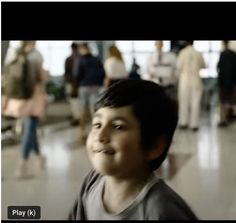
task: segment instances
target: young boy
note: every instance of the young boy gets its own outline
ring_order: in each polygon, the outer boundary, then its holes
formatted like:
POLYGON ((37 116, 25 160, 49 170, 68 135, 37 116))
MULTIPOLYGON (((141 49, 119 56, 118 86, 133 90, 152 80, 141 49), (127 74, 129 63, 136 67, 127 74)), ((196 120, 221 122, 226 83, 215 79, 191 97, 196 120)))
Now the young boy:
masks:
POLYGON ((79 198, 76 202, 69 216, 69 220, 165 220, 170 219, 175 220, 196 220, 197 218, 182 198, 178 195, 160 179, 156 176, 154 172, 162 163, 167 155, 177 123, 177 105, 165 93, 162 87, 150 81, 138 80, 124 80, 113 85, 104 92, 96 103, 92 126, 86 144, 89 157, 94 167, 84 181, 79 198))

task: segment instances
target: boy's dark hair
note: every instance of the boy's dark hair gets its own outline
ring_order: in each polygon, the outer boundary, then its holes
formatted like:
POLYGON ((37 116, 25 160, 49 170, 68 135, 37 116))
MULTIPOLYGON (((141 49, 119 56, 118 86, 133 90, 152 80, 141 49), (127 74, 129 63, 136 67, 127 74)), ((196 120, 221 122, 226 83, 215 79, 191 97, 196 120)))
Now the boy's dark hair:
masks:
POLYGON ((171 143, 174 132, 176 128, 178 117, 177 106, 177 102, 168 97, 163 88, 159 85, 153 82, 144 80, 124 80, 116 83, 102 93, 99 98, 95 105, 95 111, 103 107, 108 107, 115 108, 120 107, 127 106, 131 105, 135 116, 140 123, 141 128, 142 146, 144 149, 148 149, 152 147, 156 141, 157 137, 164 135, 166 138, 166 145, 161 155, 157 159, 150 161, 150 166, 151 170, 156 170, 162 163, 166 157, 171 143))

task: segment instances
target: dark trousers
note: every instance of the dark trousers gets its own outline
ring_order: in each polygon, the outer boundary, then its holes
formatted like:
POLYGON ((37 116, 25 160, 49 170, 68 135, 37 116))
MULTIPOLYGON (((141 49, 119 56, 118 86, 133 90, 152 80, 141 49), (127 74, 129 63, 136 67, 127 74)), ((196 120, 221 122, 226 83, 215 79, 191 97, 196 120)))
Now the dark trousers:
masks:
POLYGON ((23 120, 23 127, 22 146, 22 155, 23 159, 28 159, 31 151, 34 151, 37 156, 40 152, 39 151, 39 147, 37 138, 37 134, 38 118, 34 117, 28 117, 23 120))

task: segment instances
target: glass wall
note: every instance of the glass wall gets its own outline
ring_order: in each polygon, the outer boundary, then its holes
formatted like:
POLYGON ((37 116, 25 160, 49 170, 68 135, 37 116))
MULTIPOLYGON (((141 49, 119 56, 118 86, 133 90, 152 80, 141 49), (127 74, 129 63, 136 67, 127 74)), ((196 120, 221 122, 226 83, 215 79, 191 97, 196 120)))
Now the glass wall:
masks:
POLYGON ((206 63, 207 68, 206 69, 202 69, 200 72, 201 77, 217 77, 217 68, 216 70, 218 59, 219 61, 219 56, 221 49, 221 41, 194 41, 194 46, 197 50, 201 52, 206 63))
MULTIPOLYGON (((123 55, 127 69, 128 69, 128 72, 131 68, 133 58, 135 58, 140 67, 140 71, 141 73, 145 73, 146 71, 146 66, 149 55, 155 50, 155 44, 154 46, 155 41, 117 41, 115 42, 117 46, 121 51, 123 55)), ((163 50, 166 51, 170 51, 170 41, 164 41, 163 50)))
MULTIPOLYGON (((66 58, 70 53, 70 46, 72 41, 37 41, 37 47, 43 55, 44 59, 44 65, 45 69, 49 70, 51 76, 61 76, 64 72, 64 62, 66 58)), ((140 65, 140 71, 142 74, 146 72, 146 66, 149 55, 155 50, 154 41, 114 41, 123 54, 127 69, 130 70, 132 64, 133 58, 136 58, 136 62, 140 65)), ((202 53, 207 65, 207 68, 201 71, 200 75, 203 77, 217 77, 216 67, 219 57, 219 53, 221 49, 221 41, 194 41, 194 47, 202 53)), ((7 55, 6 62, 11 60, 14 54, 17 47, 19 47, 20 41, 10 41, 10 46, 7 55)), ((88 41, 91 47, 94 54, 97 55, 98 51, 96 47, 96 41, 88 41)), ((164 51, 170 51, 171 41, 164 41, 164 51)))
MULTIPOLYGON (((43 63, 44 68, 48 70, 50 74, 50 75, 54 76, 63 75, 64 69, 64 62, 66 58, 70 53, 71 52, 70 47, 72 41, 37 41, 36 44, 37 49, 41 52, 44 59, 44 65, 43 63)), ((10 41, 10 44, 5 63, 7 63, 12 60, 13 57, 15 56, 16 50, 20 45, 20 41, 10 41)))
MULTIPOLYGON (((116 44, 123 54, 126 64, 128 70, 130 70, 133 58, 136 58, 137 63, 140 65, 141 69, 141 73, 145 73, 146 71, 146 66, 148 58, 149 55, 155 50, 154 41, 116 41, 116 44)), ((219 54, 221 49, 221 41, 194 41, 194 46, 197 50, 201 52, 205 60, 207 67, 207 68, 202 70, 200 73, 201 77, 205 78, 208 77, 216 77, 217 75, 216 66, 219 58, 219 54)), ((163 50, 167 52, 168 51, 170 51, 170 41, 164 41, 164 45, 163 50)))
MULTIPOLYGON (((44 59, 44 65, 43 63, 44 68, 48 70, 51 76, 59 76, 63 75, 64 71, 64 65, 66 57, 70 55, 71 51, 70 46, 72 42, 73 41, 37 41, 36 44, 37 49, 41 52, 44 59)), ((5 63, 7 63, 13 59, 11 58, 14 58, 16 50, 20 45, 20 41, 10 41, 10 45, 7 54, 6 58, 5 63)), ((95 41, 87 41, 90 45, 92 51, 94 55, 97 55, 98 53, 95 41)), ((81 41, 75 41, 78 42, 83 42, 81 41)))

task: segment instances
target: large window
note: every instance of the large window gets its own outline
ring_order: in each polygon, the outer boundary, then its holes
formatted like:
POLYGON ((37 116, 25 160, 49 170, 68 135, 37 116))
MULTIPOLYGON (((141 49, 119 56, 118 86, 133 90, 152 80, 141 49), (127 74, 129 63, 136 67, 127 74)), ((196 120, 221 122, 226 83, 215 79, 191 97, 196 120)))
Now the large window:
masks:
MULTIPOLYGON (((37 49, 41 52, 44 60, 44 64, 43 65, 45 69, 47 69, 52 76, 62 75, 64 71, 64 62, 66 58, 70 53, 70 46, 72 41, 37 41, 36 44, 37 49)), ((10 41, 10 45, 7 56, 6 61, 7 62, 9 61, 14 57, 16 49, 20 46, 20 41, 10 41)))
MULTIPOLYGON (((66 58, 70 53, 70 46, 72 41, 37 41, 37 47, 43 55, 44 61, 44 65, 45 69, 49 70, 51 76, 55 76, 64 74, 64 63, 66 58)), ((142 74, 146 72, 146 66, 149 55, 155 50, 154 41, 115 41, 116 44, 123 54, 123 55, 128 71, 131 69, 133 58, 135 58, 137 63, 140 65, 140 70, 142 74)), ((216 67, 219 57, 219 53, 221 49, 221 41, 195 41, 194 46, 197 50, 201 52, 205 60, 207 68, 200 71, 201 77, 217 77, 216 67)), ((17 47, 18 48, 21 41, 10 41, 10 46, 8 51, 6 60, 10 60, 13 56, 17 47)), ((89 41, 92 51, 95 55, 99 53, 98 52, 96 46, 95 41, 89 41)), ((170 51, 170 41, 164 41, 163 51, 170 51)))
MULTIPOLYGON (((133 58, 135 58, 138 64, 140 65, 141 69, 141 73, 145 73, 146 71, 146 66, 148 58, 149 55, 155 50, 154 41, 116 41, 116 44, 123 54, 124 59, 126 63, 127 69, 130 70, 132 63, 133 58)), ((194 48, 201 52, 203 56, 206 63, 207 68, 202 70, 201 70, 200 74, 202 78, 209 77, 216 77, 217 75, 216 66, 219 58, 219 54, 221 49, 221 41, 194 41, 194 48)), ((163 51, 170 51, 170 41, 164 41, 163 51)))
MULTIPOLYGON (((140 67, 141 73, 145 73, 146 71, 146 65, 148 58, 148 57, 155 49, 155 41, 116 41, 116 44, 117 46, 121 51, 123 55, 128 72, 131 68, 133 58, 135 58, 140 67)), ((170 41, 164 41, 163 50, 165 51, 169 51, 170 49, 170 41)))
MULTIPOLYGON (((37 49, 41 52, 44 59, 44 63, 43 65, 45 69, 47 69, 52 76, 58 76, 63 75, 64 71, 64 65, 66 57, 68 57, 71 52, 70 46, 72 42, 73 41, 37 41, 36 44, 37 49)), ((15 54, 16 50, 20 45, 20 41, 10 41, 10 45, 7 54, 6 63, 7 63, 12 60, 15 54)), ((93 41, 88 41, 90 45, 92 51, 94 55, 98 54, 95 42, 93 41)))
POLYGON ((207 67, 206 69, 202 69, 200 72, 201 77, 216 77, 217 75, 217 68, 216 70, 218 59, 219 61, 219 56, 221 49, 221 41, 194 41, 194 48, 201 52, 205 61, 207 67))

